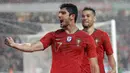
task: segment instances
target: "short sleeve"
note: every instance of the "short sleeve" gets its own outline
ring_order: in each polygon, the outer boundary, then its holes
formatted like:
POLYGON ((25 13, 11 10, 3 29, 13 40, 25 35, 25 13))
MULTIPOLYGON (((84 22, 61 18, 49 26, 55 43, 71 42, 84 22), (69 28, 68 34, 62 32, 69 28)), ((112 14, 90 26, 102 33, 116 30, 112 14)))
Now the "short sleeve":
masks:
POLYGON ((111 55, 113 52, 112 46, 110 40, 110 39, 107 33, 104 33, 104 38, 103 36, 104 43, 103 41, 103 46, 107 55, 111 55))
POLYGON ((88 40, 87 45, 87 49, 86 47, 87 52, 87 56, 90 58, 97 57, 96 46, 94 40, 90 35, 89 38, 86 40, 88 40))
POLYGON ((53 37, 53 32, 49 32, 51 33, 48 33, 43 37, 39 40, 42 42, 44 49, 51 45, 53 37))

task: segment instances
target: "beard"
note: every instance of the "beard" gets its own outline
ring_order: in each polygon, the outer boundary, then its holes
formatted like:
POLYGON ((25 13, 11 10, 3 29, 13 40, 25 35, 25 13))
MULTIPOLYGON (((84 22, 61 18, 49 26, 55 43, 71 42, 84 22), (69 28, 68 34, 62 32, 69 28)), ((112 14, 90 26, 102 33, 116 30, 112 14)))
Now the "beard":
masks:
POLYGON ((83 28, 89 28, 93 26, 93 24, 87 24, 89 25, 82 24, 83 28))
POLYGON ((62 22, 60 26, 61 28, 65 28, 71 23, 67 20, 66 20, 62 22))
POLYGON ((89 28, 91 26, 88 24, 86 24, 82 22, 83 29, 84 28, 89 28))
POLYGON ((62 25, 61 23, 60 27, 62 28, 66 28, 68 26, 66 25, 62 25))
POLYGON ((87 25, 82 25, 84 29, 85 28, 89 28, 89 26, 87 25))
POLYGON ((85 26, 83 25, 84 28, 89 28, 89 26, 85 26))

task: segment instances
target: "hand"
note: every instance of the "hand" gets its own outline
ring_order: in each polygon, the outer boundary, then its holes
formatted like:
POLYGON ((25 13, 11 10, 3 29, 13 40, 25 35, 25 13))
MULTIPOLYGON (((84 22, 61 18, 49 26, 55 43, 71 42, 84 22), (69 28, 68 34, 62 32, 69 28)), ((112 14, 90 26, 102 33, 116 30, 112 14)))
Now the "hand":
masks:
POLYGON ((109 73, 116 73, 116 70, 111 70, 109 71, 107 72, 109 73))
POLYGON ((15 44, 14 39, 13 41, 12 37, 7 37, 5 40, 5 44, 11 47, 13 47, 13 44, 15 44))

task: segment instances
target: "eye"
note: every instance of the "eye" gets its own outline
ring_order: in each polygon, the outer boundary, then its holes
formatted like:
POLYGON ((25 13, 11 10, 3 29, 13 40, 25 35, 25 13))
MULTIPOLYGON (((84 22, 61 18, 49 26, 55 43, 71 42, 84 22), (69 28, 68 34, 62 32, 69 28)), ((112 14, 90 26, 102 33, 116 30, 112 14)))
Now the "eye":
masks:
POLYGON ((90 15, 87 15, 87 17, 90 17, 90 15))
POLYGON ((66 14, 66 12, 61 12, 62 14, 66 14))
POLYGON ((58 13, 65 14, 67 13, 65 11, 61 11, 58 13))

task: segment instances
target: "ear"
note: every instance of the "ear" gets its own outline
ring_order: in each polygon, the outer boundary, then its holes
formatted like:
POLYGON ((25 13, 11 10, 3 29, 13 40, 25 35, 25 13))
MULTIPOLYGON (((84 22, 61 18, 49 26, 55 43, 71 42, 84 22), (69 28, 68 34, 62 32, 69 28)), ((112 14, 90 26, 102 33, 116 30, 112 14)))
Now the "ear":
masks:
POLYGON ((96 15, 94 18, 94 22, 96 22, 96 15))
POLYGON ((71 19, 75 19, 75 14, 71 14, 70 17, 71 19))

